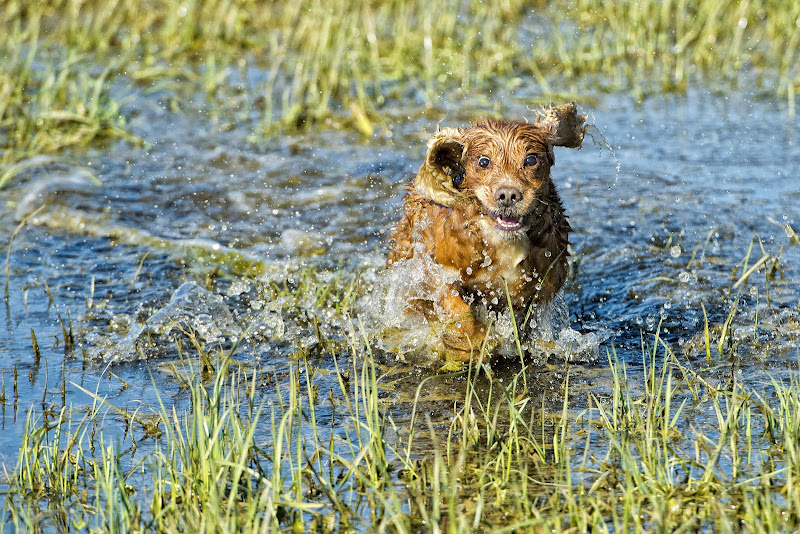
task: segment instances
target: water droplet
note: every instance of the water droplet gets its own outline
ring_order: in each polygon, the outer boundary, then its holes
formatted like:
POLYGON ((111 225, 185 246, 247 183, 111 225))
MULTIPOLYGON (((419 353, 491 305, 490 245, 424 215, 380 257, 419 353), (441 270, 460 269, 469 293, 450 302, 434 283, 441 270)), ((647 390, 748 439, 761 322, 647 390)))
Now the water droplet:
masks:
POLYGON ((754 286, 752 286, 749 291, 751 296, 756 297, 758 296, 758 287, 754 286))
POLYGON ((673 258, 677 258, 681 254, 682 250, 680 246, 681 245, 675 245, 670 248, 670 254, 673 258))
POLYGON ((545 251, 544 255, 546 256, 544 257, 550 258, 552 254, 551 253, 549 250, 547 251, 545 251))
POLYGON ((678 278, 681 283, 688 283, 691 279, 691 274, 688 272, 686 272, 685 271, 680 273, 678 278))
POLYGON ((472 275, 473 271, 471 267, 467 267, 466 270, 467 275, 472 275))

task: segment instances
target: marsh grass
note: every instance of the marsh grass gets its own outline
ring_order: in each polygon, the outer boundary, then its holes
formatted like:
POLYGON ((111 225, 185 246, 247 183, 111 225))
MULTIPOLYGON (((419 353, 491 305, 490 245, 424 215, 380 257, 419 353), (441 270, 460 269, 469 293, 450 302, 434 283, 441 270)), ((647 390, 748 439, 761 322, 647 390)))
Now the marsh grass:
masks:
POLYGON ((91 404, 85 411, 66 406, 41 414, 29 413, 17 467, 7 475, 5 514, 8 526, 20 530, 87 529, 91 531, 330 531, 356 529, 403 532, 590 530, 697 530, 790 531, 800 524, 800 501, 796 487, 800 469, 800 380, 774 381, 763 391, 748 389, 732 375, 713 384, 691 368, 657 332, 642 343, 642 364, 632 367, 619 361, 612 347, 608 349, 609 386, 587 394, 572 388, 569 369, 560 383, 561 410, 537 403, 529 368, 518 369, 501 380, 473 367, 450 376, 461 392, 448 419, 434 420, 423 408, 429 381, 449 378, 430 375, 419 382, 406 424, 392 418, 391 401, 382 393, 391 379, 358 322, 350 324, 345 351, 326 354, 333 362, 336 390, 319 391, 320 370, 302 352, 286 362, 281 380, 247 359, 237 362, 230 352, 204 355, 216 359, 212 375, 193 370, 193 359, 182 361, 179 376, 191 402, 183 408, 165 398, 135 413, 117 407, 95 393, 82 389, 91 404), (107 429, 112 419, 128 421, 124 435, 107 429), (583 410, 573 408, 577 394, 588 395, 583 410))
POLYGON ((139 142, 128 130, 129 119, 150 93, 168 110, 201 110, 220 123, 251 121, 261 135, 318 125, 353 128, 368 136, 385 126, 391 104, 401 104, 405 114, 448 98, 478 97, 494 87, 509 92, 520 86, 534 86, 530 94, 544 101, 565 93, 576 100, 598 89, 633 91, 639 98, 653 91, 685 91, 692 79, 734 83, 743 71, 770 90, 785 95, 794 110, 800 47, 800 7, 794 2, 671 1, 619 2, 581 0, 573 4, 530 4, 517 0, 488 3, 473 0, 458 3, 405 0, 398 2, 345 1, 251 2, 240 0, 193 0, 185 2, 122 0, 115 2, 48 0, 34 3, 9 0, 0 15, 0 145, 4 147, 3 167, 35 155, 110 138, 139 142))
MULTIPOLYGON (((408 424, 392 416, 383 358, 352 314, 357 282, 335 279, 323 284, 308 270, 290 283, 266 287, 269 299, 290 298, 285 314, 316 338, 315 352, 300 350, 287 362, 281 378, 264 373, 256 360, 193 343, 179 350, 188 372, 174 372, 192 407, 169 398, 138 411, 115 406, 95 392, 82 390, 78 409, 67 404, 67 385, 61 381, 61 404, 29 412, 17 465, 5 477, 4 525, 16 530, 173 531, 369 530, 416 531, 668 530, 789 531, 800 527, 800 440, 800 378, 774 382, 760 391, 741 383, 732 364, 730 375, 713 382, 656 333, 642 342, 641 365, 626 365, 608 348, 609 389, 586 394, 575 388, 570 373, 558 385, 561 410, 539 403, 529 368, 500 380, 472 367, 452 378, 462 394, 445 421, 422 410, 432 375, 420 381, 408 424), (313 310, 326 307, 343 317, 345 334, 333 339, 313 310), (319 360, 333 361, 336 388, 321 392, 319 360)), ((696 76, 734 80, 742 70, 755 74, 794 103, 797 73, 800 7, 791 2, 639 2, 635 4, 582 0, 569 9, 538 5, 533 15, 518 2, 446 4, 435 10, 424 1, 258 3, 230 0, 81 2, 77 0, 30 2, 6 1, 0 24, 0 144, 3 148, 0 188, 14 178, 26 158, 116 137, 138 142, 127 129, 140 100, 156 95, 172 111, 204 109, 217 121, 251 121, 262 135, 317 125, 357 128, 368 136, 381 126, 392 104, 434 105, 441 94, 452 95, 538 83, 543 99, 557 87, 592 88, 590 79, 607 89, 683 91, 696 76), (546 31, 530 34, 537 23, 546 31)), ((719 324, 706 320, 699 338, 707 363, 721 365, 737 359, 733 330, 743 319, 735 290, 719 324)), ((777 271, 781 252, 768 254, 756 241, 731 278, 731 291, 744 286, 757 274, 777 271)), ((205 266, 227 261, 238 274, 261 272, 248 258, 219 256, 202 249, 189 251, 190 261, 205 266)), ((0 401, 18 408, 17 365, 7 385, 3 374, 0 401)), ((69 309, 59 317, 65 348, 75 342, 69 309)), ((151 236, 122 228, 128 244, 151 243, 151 236)))

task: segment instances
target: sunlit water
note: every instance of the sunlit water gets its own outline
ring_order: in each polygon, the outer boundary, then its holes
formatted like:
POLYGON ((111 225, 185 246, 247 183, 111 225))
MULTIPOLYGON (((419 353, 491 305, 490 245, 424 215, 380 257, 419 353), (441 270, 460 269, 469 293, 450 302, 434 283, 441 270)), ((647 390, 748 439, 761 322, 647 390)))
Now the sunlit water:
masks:
MULTIPOLYGON (((0 463, 14 465, 26 410, 93 403, 86 389, 122 407, 156 406, 155 387, 164 398, 186 403, 175 380, 158 365, 178 357, 170 342, 155 351, 144 340, 168 336, 174 329, 190 327, 202 342, 227 347, 244 332, 249 338, 237 357, 281 378, 292 354, 304 349, 321 369, 333 369, 332 357, 312 350, 317 340, 311 316, 324 336, 341 340, 349 335, 340 316, 312 302, 302 303, 304 319, 286 312, 287 303, 265 299, 254 281, 224 277, 208 290, 202 257, 240 252, 242 262, 261 262, 266 270, 257 283, 293 287, 301 281, 306 266, 322 272, 321 279, 359 279, 356 317, 383 348, 376 323, 399 327, 405 337, 393 339, 395 344, 412 343, 425 331, 379 309, 386 292, 413 282, 408 273, 393 285, 383 271, 389 228, 399 216, 404 188, 422 161, 426 140, 437 125, 464 125, 481 115, 480 109, 461 104, 441 113, 395 121, 383 134, 367 141, 352 134, 329 131, 252 143, 254 124, 245 122, 221 129, 203 118, 168 114, 154 98, 133 114, 132 127, 150 145, 142 149, 122 143, 68 156, 71 161, 40 166, 18 177, 1 193, 0 235, 8 237, 25 220, 10 248, 8 306, 1 311, 0 364, 6 396, 0 425, 0 463), (66 348, 63 326, 72 330, 76 346, 66 348), (42 351, 40 361, 33 356, 32 330, 42 351)), ((606 356, 612 347, 633 370, 641 365, 642 343, 651 343, 656 328, 681 357, 711 382, 725 380, 732 371, 755 387, 798 367, 800 246, 792 244, 790 227, 800 231, 799 128, 783 102, 740 94, 721 96, 695 91, 684 97, 657 97, 636 106, 626 98, 607 97, 595 104, 581 106, 593 126, 581 150, 557 149, 553 176, 572 223, 572 275, 564 291, 561 326, 564 343, 587 348, 571 369, 571 388, 603 392, 610 388, 606 356), (723 323, 737 294, 740 298, 734 323, 738 361, 705 360, 705 349, 696 341, 703 330, 703 303, 711 326, 723 323), (750 246, 749 266, 766 254, 780 259, 768 284, 763 269, 733 290, 750 246)), ((419 380, 437 374, 430 362, 396 360, 393 352, 379 355, 393 385, 386 398, 396 403, 392 414, 402 421, 419 380)), ((558 405, 565 366, 538 360, 535 386, 544 400, 558 405)), ((427 413, 435 421, 448 415, 438 400, 463 398, 463 381, 432 379, 423 399, 433 401, 427 413)), ((522 99, 506 101, 508 118, 533 116, 532 107, 522 99)), ((336 378, 322 374, 321 391, 329 390, 336 378)))

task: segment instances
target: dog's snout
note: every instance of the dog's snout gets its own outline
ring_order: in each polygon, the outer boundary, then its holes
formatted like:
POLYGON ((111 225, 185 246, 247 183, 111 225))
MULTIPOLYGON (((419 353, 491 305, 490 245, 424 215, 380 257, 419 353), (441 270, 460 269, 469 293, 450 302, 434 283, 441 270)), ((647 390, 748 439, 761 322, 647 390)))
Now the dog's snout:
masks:
POLYGON ((519 189, 511 187, 501 187, 496 190, 495 195, 495 199, 499 207, 510 207, 522 200, 522 193, 519 189))

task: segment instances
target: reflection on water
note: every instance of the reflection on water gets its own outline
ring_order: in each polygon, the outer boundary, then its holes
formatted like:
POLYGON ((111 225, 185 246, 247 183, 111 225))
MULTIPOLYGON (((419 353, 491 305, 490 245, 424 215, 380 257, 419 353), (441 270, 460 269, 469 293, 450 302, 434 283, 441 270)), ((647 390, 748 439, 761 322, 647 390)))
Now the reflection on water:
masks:
MULTIPOLYGON (((177 355, 175 340, 185 330, 201 333, 197 341, 208 349, 223 350, 243 331, 247 337, 237 353, 242 362, 256 361, 276 377, 285 376, 288 356, 302 350, 321 371, 334 369, 330 354, 359 327, 355 316, 339 309, 349 284, 354 288, 349 310, 386 285, 382 274, 388 230, 399 215, 404 187, 419 166, 427 138, 438 122, 428 117, 397 122, 390 136, 364 141, 348 133, 328 131, 252 144, 249 123, 222 132, 194 117, 151 115, 145 110, 134 119, 133 129, 150 143, 148 149, 118 145, 35 167, 2 192, 1 234, 8 236, 25 221, 10 248, 9 299, 0 336, 5 397, 0 461, 12 464, 23 423, 18 410, 91 402, 77 386, 94 391, 107 365, 120 382, 102 380, 98 393, 116 404, 155 403, 154 388, 176 394, 180 386, 151 364, 144 346, 154 346, 168 359, 177 355), (338 287, 342 291, 288 299, 287 293, 302 287, 311 271, 319 287, 338 287), (32 349, 32 330, 42 351, 38 359, 32 349), (71 331, 76 348, 65 347, 71 331), (215 274, 214 263, 228 266, 215 274)), ((609 385, 603 362, 611 343, 630 366, 641 365, 641 342, 657 330, 713 381, 730 362, 704 362, 705 353, 695 340, 704 327, 704 305, 710 325, 722 325, 736 301, 733 340, 739 344, 739 373, 754 384, 796 366, 800 248, 792 243, 791 228, 800 230, 797 127, 780 102, 756 100, 745 95, 716 96, 692 92, 688 97, 662 97, 637 105, 612 97, 586 111, 597 129, 580 150, 559 150, 552 173, 572 223, 572 276, 563 293, 572 329, 564 332, 564 342, 596 344, 605 338, 598 357, 584 358, 571 368, 571 387, 601 391, 609 385), (737 279, 765 255, 764 267, 736 287, 737 279)), ((398 421, 407 415, 417 384, 433 372, 426 366, 398 366, 392 354, 382 354, 386 393, 398 421)), ((565 371, 562 363, 542 360, 534 375, 543 400, 558 406, 565 371)), ((424 400, 432 410, 445 411, 441 400, 462 398, 463 385, 458 379, 434 378, 424 400)), ((462 125, 482 112, 469 106, 448 110, 442 125, 462 125)), ((507 117, 532 116, 528 102, 510 101, 507 117)), ((516 364, 511 359, 494 369, 501 379, 516 364)), ((321 391, 335 378, 321 374, 321 391)))

